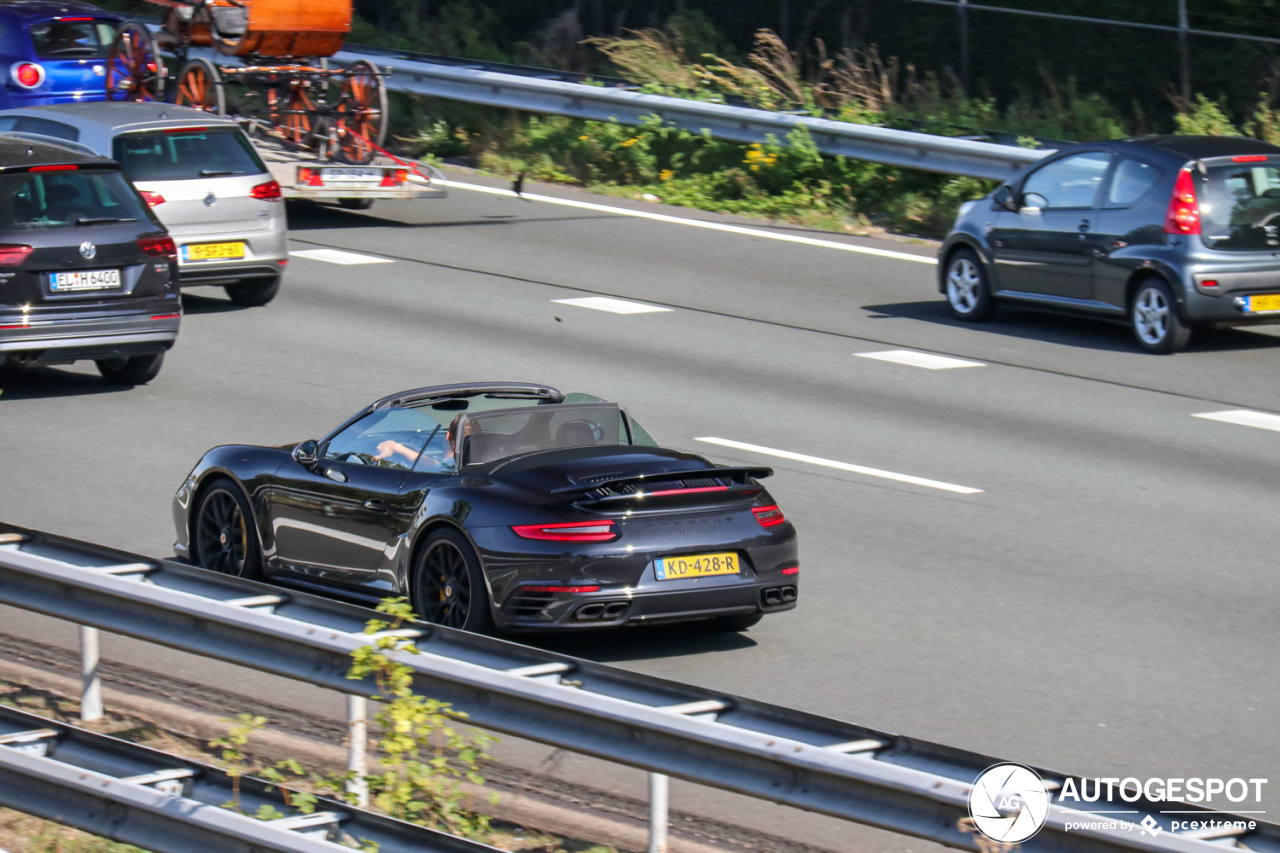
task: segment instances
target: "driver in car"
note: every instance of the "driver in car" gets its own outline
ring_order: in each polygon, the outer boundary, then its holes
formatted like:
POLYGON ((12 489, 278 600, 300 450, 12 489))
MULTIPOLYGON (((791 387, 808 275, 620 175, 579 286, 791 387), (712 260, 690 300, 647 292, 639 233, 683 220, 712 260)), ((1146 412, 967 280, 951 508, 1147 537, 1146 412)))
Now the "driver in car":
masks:
MULTIPOLYGON (((378 454, 373 457, 374 460, 387 460, 397 455, 405 457, 411 466, 417 462, 421 453, 396 440, 389 439, 381 442, 377 445, 378 454)), ((446 430, 445 452, 443 456, 432 462, 435 466, 441 468, 454 467, 455 451, 457 429, 461 414, 454 417, 446 430)), ((466 425, 464 435, 469 436, 479 433, 479 425, 469 420, 466 425)))

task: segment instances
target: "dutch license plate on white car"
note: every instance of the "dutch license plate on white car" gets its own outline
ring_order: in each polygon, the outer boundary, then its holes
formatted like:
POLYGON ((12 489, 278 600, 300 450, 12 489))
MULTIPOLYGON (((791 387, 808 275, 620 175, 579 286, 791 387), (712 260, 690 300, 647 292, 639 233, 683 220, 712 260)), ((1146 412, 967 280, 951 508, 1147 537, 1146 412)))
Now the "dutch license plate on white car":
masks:
POLYGON ((60 272, 50 273, 50 292, 55 293, 67 293, 109 290, 119 290, 122 285, 121 273, 119 269, 108 269, 106 270, 82 270, 71 272, 60 272))
POLYGON ((320 170, 323 182, 349 182, 378 181, 382 176, 381 170, 370 168, 325 168, 320 170))

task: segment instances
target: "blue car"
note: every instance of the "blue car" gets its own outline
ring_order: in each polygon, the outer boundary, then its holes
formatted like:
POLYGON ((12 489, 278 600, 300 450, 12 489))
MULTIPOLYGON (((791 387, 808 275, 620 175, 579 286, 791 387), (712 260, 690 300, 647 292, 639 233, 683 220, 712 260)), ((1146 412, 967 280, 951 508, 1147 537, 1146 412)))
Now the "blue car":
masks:
POLYGON ((104 99, 106 62, 120 17, 85 3, 44 0, 21 1, 0 4, 0 75, 4 76, 0 89, 0 109, 104 99))

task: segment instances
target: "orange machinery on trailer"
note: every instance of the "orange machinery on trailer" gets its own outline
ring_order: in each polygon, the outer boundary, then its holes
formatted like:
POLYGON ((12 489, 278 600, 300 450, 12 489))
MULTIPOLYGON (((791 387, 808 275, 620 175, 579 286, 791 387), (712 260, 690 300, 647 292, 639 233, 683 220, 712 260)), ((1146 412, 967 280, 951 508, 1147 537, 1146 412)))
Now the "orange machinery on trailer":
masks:
POLYGON ((352 0, 147 0, 166 9, 159 34, 137 21, 121 25, 108 58, 106 86, 108 100, 164 100, 166 85, 177 86, 170 101, 226 115, 228 111, 227 85, 239 88, 240 100, 231 106, 234 113, 273 125, 286 142, 352 163, 367 163, 377 154, 385 136, 387 97, 382 72, 369 61, 359 60, 344 67, 330 68, 325 60, 341 50, 352 22, 352 0), (241 64, 215 63, 191 49, 211 47, 222 56, 235 58, 241 64), (171 84, 163 53, 176 56, 180 69, 171 84))

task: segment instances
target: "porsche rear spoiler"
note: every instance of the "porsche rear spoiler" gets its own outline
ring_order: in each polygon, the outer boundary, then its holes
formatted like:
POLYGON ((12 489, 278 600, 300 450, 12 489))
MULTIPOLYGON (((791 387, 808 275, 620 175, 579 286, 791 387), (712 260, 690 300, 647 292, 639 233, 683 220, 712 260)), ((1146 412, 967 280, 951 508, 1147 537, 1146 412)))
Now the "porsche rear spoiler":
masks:
MULTIPOLYGON (((770 476, 774 473, 771 467, 714 467, 701 469, 689 469, 624 476, 580 482, 551 490, 551 494, 583 494, 600 491, 611 492, 621 487, 642 485, 646 483, 716 479, 727 479, 739 486, 747 486, 750 479, 758 479, 770 476)), ((728 490, 730 486, 696 486, 682 489, 665 489, 654 492, 646 492, 642 489, 621 494, 615 497, 659 496, 666 494, 693 493, 697 491, 728 490)))

